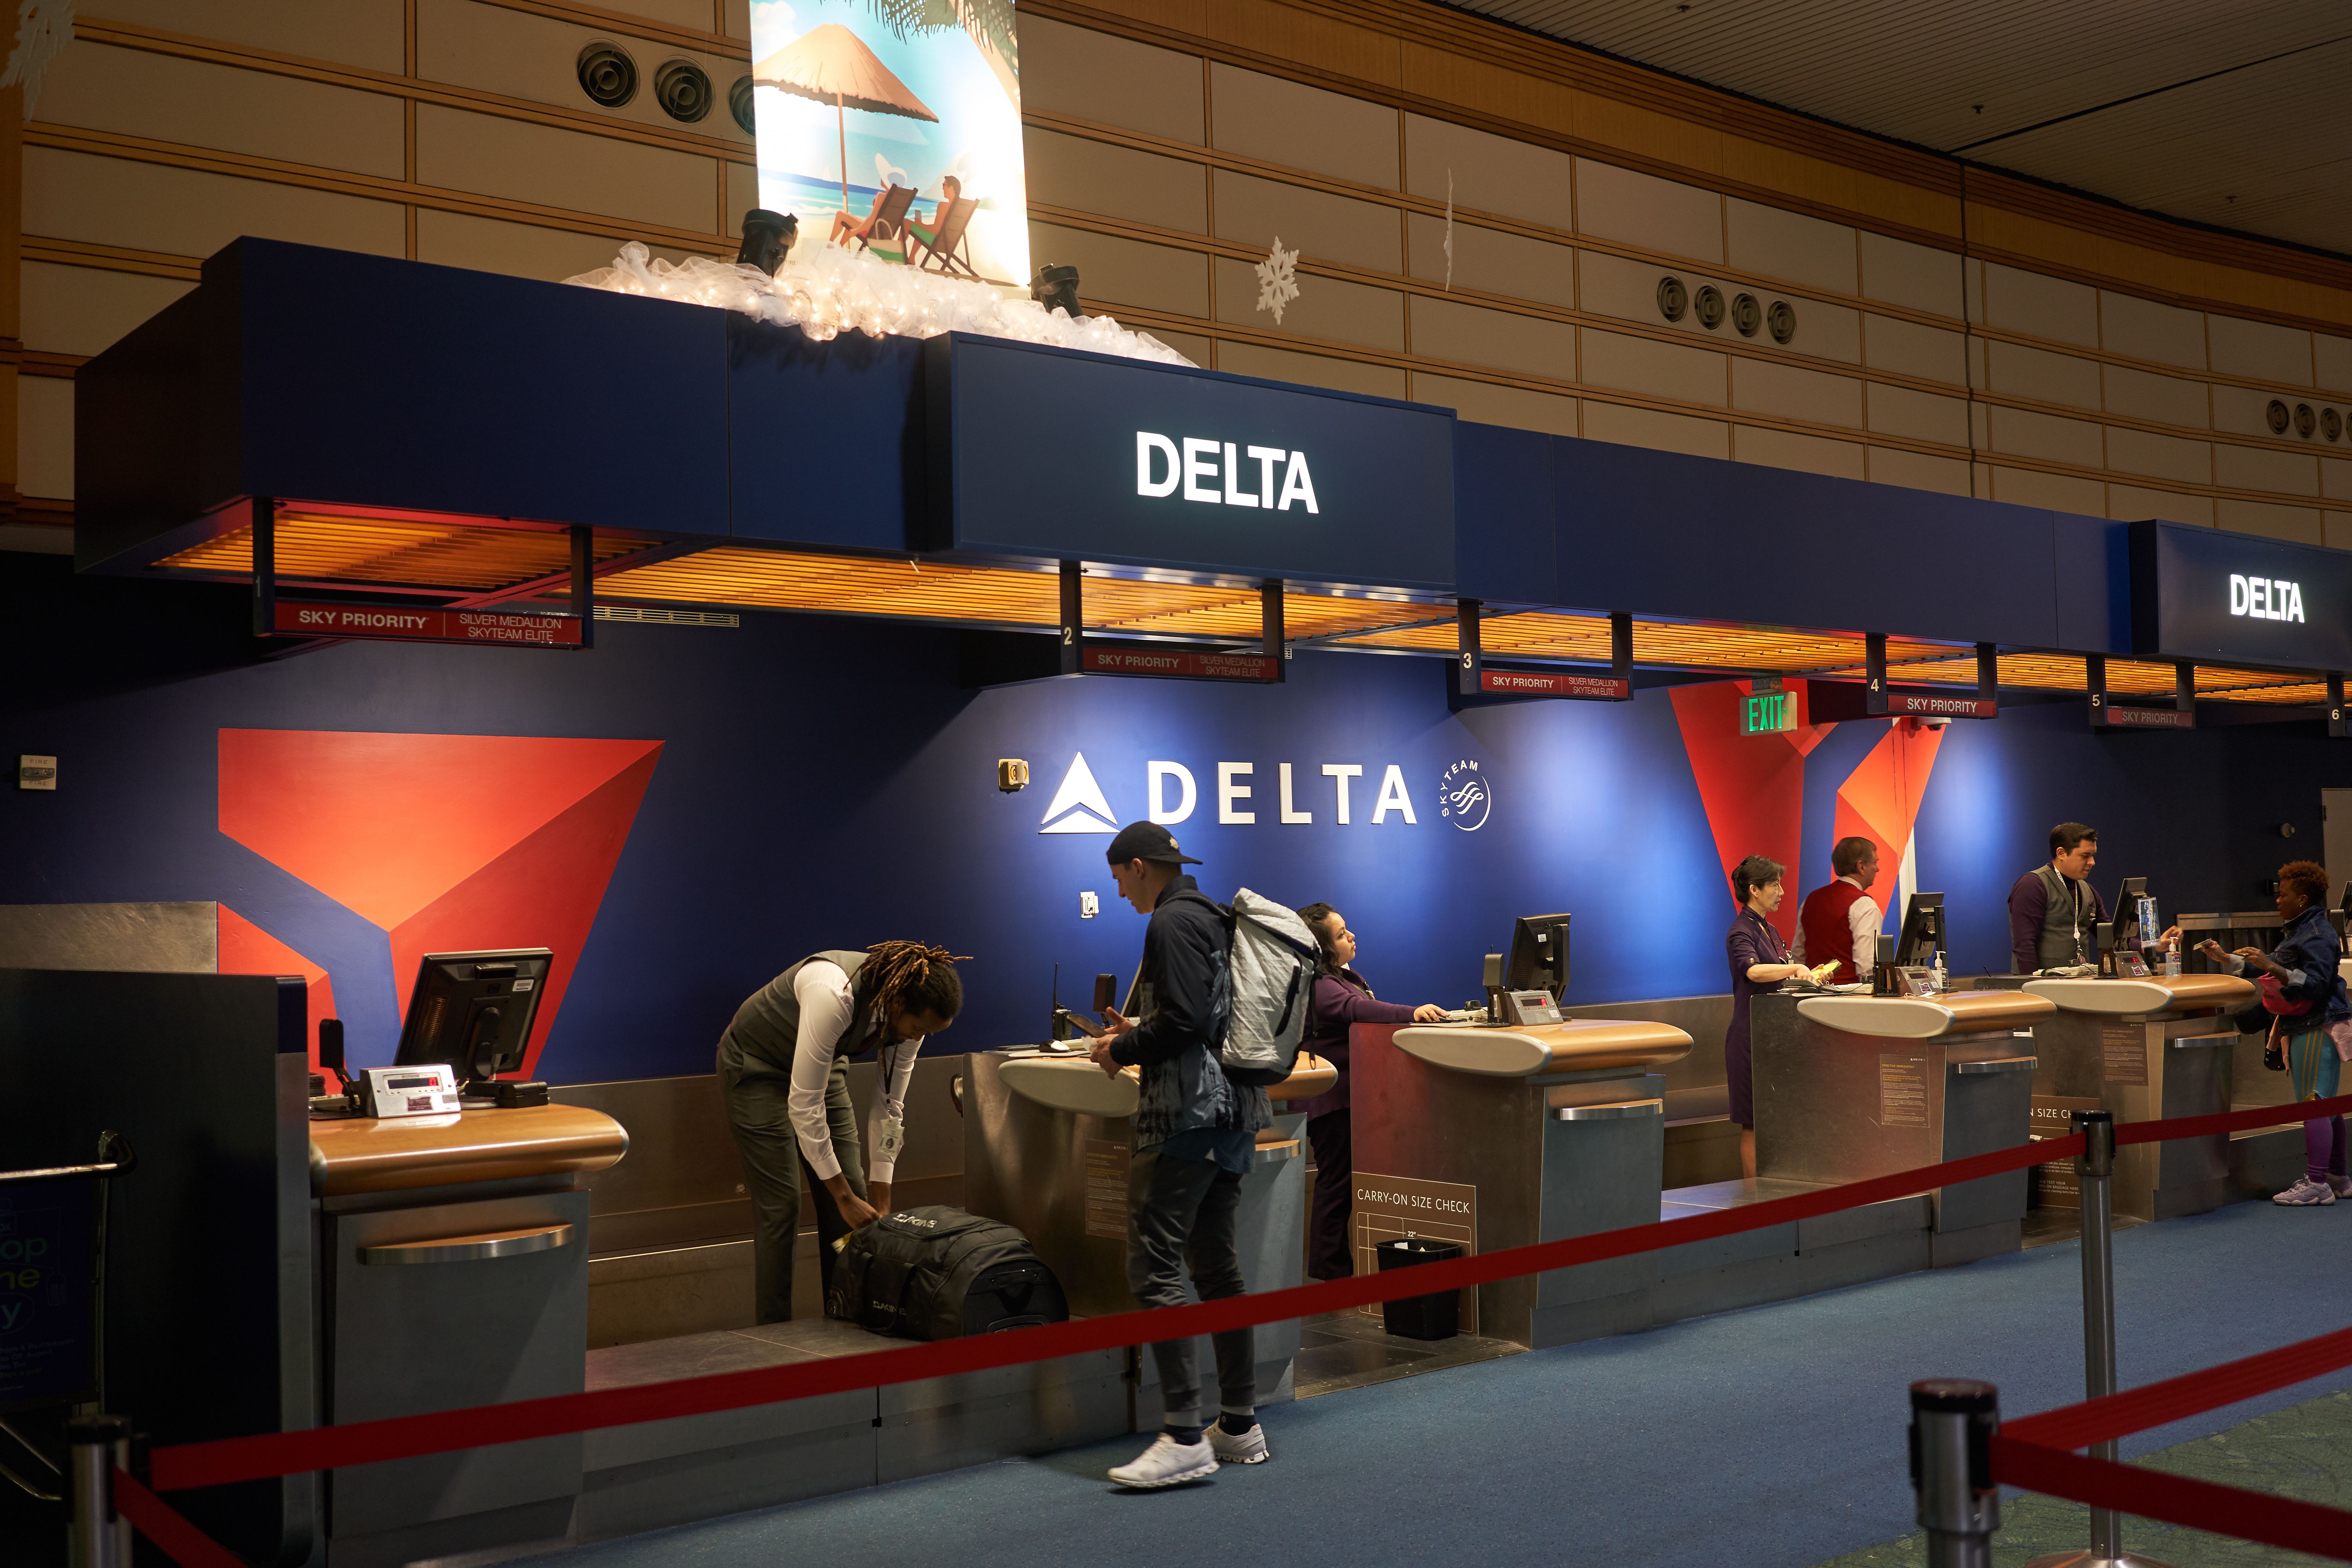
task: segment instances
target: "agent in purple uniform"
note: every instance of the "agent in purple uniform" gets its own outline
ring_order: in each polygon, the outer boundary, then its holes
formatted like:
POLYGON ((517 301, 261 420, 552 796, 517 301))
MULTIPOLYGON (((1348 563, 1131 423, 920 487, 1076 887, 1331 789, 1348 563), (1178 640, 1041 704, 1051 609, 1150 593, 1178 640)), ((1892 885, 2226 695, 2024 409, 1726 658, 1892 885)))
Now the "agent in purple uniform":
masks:
POLYGON ((1348 1278, 1355 1272, 1347 1231, 1352 1206, 1352 1166, 1349 1033, 1351 1023, 1396 1024, 1441 1019, 1444 1009, 1433 1004, 1412 1006, 1378 1002, 1365 980, 1352 967, 1358 942, 1341 916, 1327 903, 1317 902, 1297 910, 1320 943, 1322 956, 1305 1045, 1308 1051, 1331 1060, 1339 1073, 1333 1089, 1299 1107, 1308 1114, 1307 1131, 1316 1156, 1317 1173, 1309 1229, 1307 1273, 1319 1279, 1348 1278))
POLYGON ((1784 867, 1764 856, 1749 855, 1732 871, 1732 889, 1741 908, 1726 938, 1732 986, 1732 1010, 1724 1047, 1732 1121, 1741 1127, 1740 1152, 1743 1176, 1753 1179, 1756 1173, 1749 1005, 1753 994, 1776 987, 1782 980, 1809 973, 1807 965, 1793 961, 1787 944, 1767 918, 1782 903, 1784 867))

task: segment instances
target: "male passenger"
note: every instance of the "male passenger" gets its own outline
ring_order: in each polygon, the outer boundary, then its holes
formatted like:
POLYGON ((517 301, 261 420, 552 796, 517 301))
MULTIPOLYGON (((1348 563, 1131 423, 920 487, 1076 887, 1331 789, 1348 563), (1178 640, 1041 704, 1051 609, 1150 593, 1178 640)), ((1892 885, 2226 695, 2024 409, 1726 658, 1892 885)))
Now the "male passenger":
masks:
MULTIPOLYGON (((1265 1089, 1235 1085, 1225 1076, 1219 1054, 1232 1008, 1225 920, 1181 866, 1194 863, 1161 825, 1139 821, 1119 831, 1107 852, 1118 894, 1150 920, 1134 995, 1139 1019, 1108 1011, 1108 1031, 1093 1047, 1093 1059, 1108 1074, 1140 1065, 1140 1102, 1132 1121, 1133 1149, 1129 1194, 1128 1273, 1129 1289, 1142 1307, 1178 1306, 1187 1300, 1179 1270, 1188 1258, 1194 1287, 1202 1301, 1243 1294, 1246 1288, 1236 1248, 1235 1225, 1242 1180, 1255 1158, 1255 1133, 1272 1122, 1265 1089)), ((1255 1334, 1244 1328, 1213 1335, 1222 1413, 1203 1436, 1194 1339, 1189 1336, 1152 1345, 1164 1397, 1163 1430, 1138 1460, 1108 1471, 1113 1481, 1140 1489, 1165 1487, 1212 1476, 1221 1461, 1255 1465, 1270 1456, 1255 1415, 1255 1334)))
POLYGON ((2086 879, 2095 862, 2098 846, 2095 828, 2078 822, 2063 822, 2050 830, 2051 862, 2021 876, 2009 895, 2013 971, 2020 973, 2098 962, 2097 926, 2106 918, 2102 900, 2086 879))
POLYGON ((1866 895, 1877 878, 1879 865, 1875 845, 1869 838, 1856 836, 1840 839, 1832 848, 1832 860, 1834 879, 1808 895, 1801 908, 1794 960, 1814 966, 1833 959, 1838 966, 1829 981, 1832 984, 1853 983, 1860 977, 1865 965, 1875 965, 1875 942, 1884 915, 1878 902, 1866 895))

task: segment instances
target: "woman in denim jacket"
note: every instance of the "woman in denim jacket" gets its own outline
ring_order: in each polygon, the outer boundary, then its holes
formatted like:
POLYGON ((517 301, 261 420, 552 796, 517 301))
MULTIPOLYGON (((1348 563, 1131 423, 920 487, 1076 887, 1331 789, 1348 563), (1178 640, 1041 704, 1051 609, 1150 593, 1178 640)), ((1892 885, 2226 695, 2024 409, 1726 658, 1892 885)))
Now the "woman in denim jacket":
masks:
MULTIPOLYGON (((2233 973, 2252 973, 2273 984, 2264 985, 2266 1004, 2305 1005, 2300 1012, 2277 1014, 2273 1027, 2282 1043, 2296 1103, 2337 1095, 2342 1062, 2352 1058, 2352 1004, 2340 973, 2341 942, 2323 907, 2329 887, 2326 870, 2315 862, 2301 859, 2280 868, 2276 909, 2285 928, 2282 942, 2268 955, 2251 946, 2228 955, 2210 939, 2199 950, 2233 973)), ((2274 1203, 2291 1206, 2333 1205, 2339 1196, 2352 1196, 2352 1177, 2347 1175, 2345 1120, 2340 1116, 2305 1121, 2306 1173, 2291 1187, 2274 1195, 2274 1203)))

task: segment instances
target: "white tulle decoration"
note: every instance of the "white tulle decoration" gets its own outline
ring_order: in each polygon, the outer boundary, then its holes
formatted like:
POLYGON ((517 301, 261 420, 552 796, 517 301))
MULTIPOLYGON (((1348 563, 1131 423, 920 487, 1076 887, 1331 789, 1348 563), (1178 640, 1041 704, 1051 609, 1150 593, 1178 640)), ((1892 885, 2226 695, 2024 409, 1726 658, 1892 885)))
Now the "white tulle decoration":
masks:
POLYGON ((803 242, 772 279, 749 266, 694 256, 678 264, 651 258, 645 244, 625 243, 614 265, 565 279, 569 284, 731 310, 777 324, 799 326, 812 340, 828 341, 845 331, 928 338, 951 330, 1187 366, 1193 363, 1148 334, 1129 331, 1106 315, 1074 321, 1060 309, 1049 312, 1030 299, 1006 297, 991 285, 943 276, 827 244, 803 242))

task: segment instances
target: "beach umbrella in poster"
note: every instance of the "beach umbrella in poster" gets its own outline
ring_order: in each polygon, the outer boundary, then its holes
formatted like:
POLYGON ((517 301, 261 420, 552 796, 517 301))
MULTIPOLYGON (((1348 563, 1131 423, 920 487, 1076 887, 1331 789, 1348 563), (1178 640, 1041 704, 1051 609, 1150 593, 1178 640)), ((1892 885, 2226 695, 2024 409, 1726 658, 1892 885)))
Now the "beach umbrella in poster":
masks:
POLYGON ((847 211, 845 132, 845 109, 850 107, 938 123, 940 118, 919 100, 852 31, 838 23, 817 26, 756 65, 753 83, 835 105, 841 144, 843 210, 847 211))

